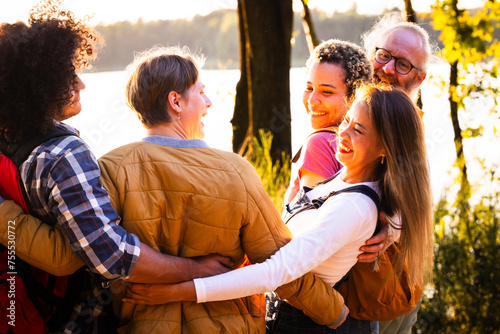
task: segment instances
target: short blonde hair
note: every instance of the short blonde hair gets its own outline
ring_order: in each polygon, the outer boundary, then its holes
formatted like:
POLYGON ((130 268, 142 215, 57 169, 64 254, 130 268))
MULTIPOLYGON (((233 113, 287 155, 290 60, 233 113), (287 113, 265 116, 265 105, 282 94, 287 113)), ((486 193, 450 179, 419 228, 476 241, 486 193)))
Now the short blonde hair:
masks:
POLYGON ((192 86, 197 82, 199 75, 199 70, 204 62, 204 57, 200 55, 194 55, 190 53, 188 48, 156 46, 152 48, 137 54, 133 62, 126 67, 129 72, 126 88, 126 101, 128 106, 137 113, 139 119, 146 128, 172 121, 167 108, 167 101, 169 93, 174 91, 182 95, 192 86))

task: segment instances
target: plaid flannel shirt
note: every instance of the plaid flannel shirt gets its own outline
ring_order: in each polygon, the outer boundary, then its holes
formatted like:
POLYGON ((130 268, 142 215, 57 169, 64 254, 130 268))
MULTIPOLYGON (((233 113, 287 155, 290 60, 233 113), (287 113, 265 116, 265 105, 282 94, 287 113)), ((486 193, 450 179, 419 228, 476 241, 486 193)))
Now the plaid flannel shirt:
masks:
MULTIPOLYGON (((21 167, 21 176, 24 182, 33 211, 43 221, 54 225, 58 223, 72 249, 93 273, 98 274, 107 282, 117 279, 124 279, 129 276, 140 254, 140 240, 134 235, 128 233, 116 224, 121 220, 112 206, 107 193, 100 182, 100 171, 96 159, 83 141, 77 136, 78 131, 62 123, 56 125, 67 128, 75 132, 75 136, 69 136, 51 139, 35 149, 21 167)), ((82 332, 81 326, 91 326, 93 333, 105 333, 106 329, 101 329, 98 316, 104 308, 104 303, 110 303, 110 293, 99 284, 100 280, 96 278, 85 293, 86 297, 75 305, 70 321, 66 326, 65 333, 82 332)))

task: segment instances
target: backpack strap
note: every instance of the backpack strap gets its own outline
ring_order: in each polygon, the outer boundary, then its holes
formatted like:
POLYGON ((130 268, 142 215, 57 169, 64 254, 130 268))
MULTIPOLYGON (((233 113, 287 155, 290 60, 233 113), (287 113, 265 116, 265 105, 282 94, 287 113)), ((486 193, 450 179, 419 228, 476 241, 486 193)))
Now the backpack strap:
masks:
MULTIPOLYGON (((56 138, 66 136, 74 135, 76 134, 67 129, 55 127, 47 132, 45 135, 33 137, 23 141, 8 145, 2 144, 0 148, 4 155, 8 157, 15 165, 19 169, 21 165, 29 156, 34 149, 47 141, 56 138)), ((30 202, 24 185, 22 179, 20 171, 19 174, 19 189, 22 194, 25 203, 17 203, 22 205, 23 209, 32 215, 36 216, 29 204, 30 202)))
POLYGON ((358 185, 354 186, 342 189, 331 195, 336 195, 342 193, 352 193, 354 192, 361 193, 369 197, 375 204, 378 210, 378 208, 380 203, 380 199, 378 194, 373 189, 366 185, 358 185))
MULTIPOLYGON (((378 210, 380 200, 378 195, 373 189, 366 185, 357 185, 350 187, 338 190, 339 191, 333 191, 326 195, 312 200, 308 200, 304 192, 304 196, 299 195, 303 192, 302 188, 292 202, 288 203, 285 207, 285 212, 283 216, 285 223, 288 223, 289 220, 297 214, 304 211, 313 209, 317 209, 321 207, 330 197, 343 193, 361 193, 369 197, 375 204, 378 210)), ((340 173, 338 173, 330 178, 323 182, 322 180, 319 184, 325 183, 336 177, 340 173)))
MULTIPOLYGON (((300 197, 296 202, 287 204, 285 208, 286 212, 283 218, 286 224, 292 217, 301 212, 312 209, 317 209, 323 205, 330 197, 343 193, 361 193, 370 198, 375 203, 378 212, 380 198, 376 191, 366 185, 358 185, 346 188, 337 191, 333 191, 327 195, 307 202, 301 203, 300 197)), ((340 286, 349 279, 350 270, 332 287, 336 290, 339 290, 340 286)), ((339 175, 340 171, 333 176, 323 181, 319 182, 315 185, 327 183, 339 175)), ((379 231, 380 227, 379 222, 377 218, 377 226, 374 233, 375 234, 379 231)))
MULTIPOLYGON (((36 216, 31 206, 19 169, 21 165, 30 155, 35 148, 47 141, 52 139, 66 136, 75 135, 75 133, 67 129, 56 127, 41 136, 36 136, 17 143, 8 145, 3 142, 0 145, 0 151, 13 162, 17 169, 17 181, 14 175, 6 182, 13 182, 17 184, 17 191, 22 194, 22 198, 16 194, 16 202, 22 206, 24 211, 36 216)), ((54 290, 57 278, 54 275, 48 274, 47 287, 43 287, 31 274, 30 265, 16 257, 16 269, 19 275, 24 281, 27 293, 35 308, 45 317, 49 315, 52 311, 52 306, 56 307, 62 305, 63 299, 54 295, 54 290), (38 301, 38 298, 45 300, 47 305, 46 310, 42 310, 38 301)), ((3 246, 0 251, 5 251, 3 246)))
MULTIPOLYGON (((306 139, 306 140, 312 136, 317 133, 324 132, 329 132, 334 133, 336 134, 338 129, 338 125, 331 125, 314 131, 310 134, 308 136, 306 139)), ((295 163, 299 160, 303 146, 302 145, 294 156, 292 160, 293 163, 295 163)))
POLYGON ((47 132, 45 135, 32 137, 24 141, 19 142, 14 144, 6 145, 2 145, 1 149, 4 154, 10 158, 18 168, 29 156, 34 149, 39 146, 43 143, 49 140, 60 137, 66 136, 75 135, 75 133, 69 130, 57 127, 55 127, 47 132))

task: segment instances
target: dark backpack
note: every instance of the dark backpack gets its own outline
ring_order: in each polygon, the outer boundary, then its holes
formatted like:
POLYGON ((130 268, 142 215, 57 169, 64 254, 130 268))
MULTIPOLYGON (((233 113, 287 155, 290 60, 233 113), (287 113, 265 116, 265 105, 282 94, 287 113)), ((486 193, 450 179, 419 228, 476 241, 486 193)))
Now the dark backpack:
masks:
MULTIPOLYGON (((0 245, 0 333, 45 333, 59 326, 62 317, 68 317, 71 309, 67 309, 68 304, 64 304, 69 276, 56 277, 32 266, 15 256, 15 221, 9 221, 7 227, 8 243, 7 247, 0 245)), ((24 212, 29 213, 35 216, 30 207, 29 202, 19 171, 19 167, 36 147, 51 139, 75 134, 67 130, 56 128, 46 134, 15 145, 2 145, 0 155, 0 193, 5 200, 13 200, 23 208, 24 212)))

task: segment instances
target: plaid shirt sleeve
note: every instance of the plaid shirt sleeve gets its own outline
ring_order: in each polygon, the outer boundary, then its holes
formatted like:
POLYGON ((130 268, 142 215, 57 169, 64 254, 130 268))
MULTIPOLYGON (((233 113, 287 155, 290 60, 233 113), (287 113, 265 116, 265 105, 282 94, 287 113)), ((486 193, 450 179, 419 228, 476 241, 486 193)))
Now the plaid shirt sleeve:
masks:
POLYGON ((45 169, 45 175, 40 176, 43 181, 46 177, 48 196, 48 210, 52 212, 66 237, 72 249, 86 264, 93 272, 99 274, 107 280, 124 279, 129 276, 140 254, 140 241, 136 236, 127 232, 117 224, 121 220, 112 206, 108 195, 100 181, 100 171, 96 159, 88 148, 78 137, 66 137, 57 147, 64 147, 65 140, 73 144, 70 149, 64 149, 58 154, 55 150, 57 157, 51 167, 45 169))

